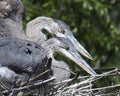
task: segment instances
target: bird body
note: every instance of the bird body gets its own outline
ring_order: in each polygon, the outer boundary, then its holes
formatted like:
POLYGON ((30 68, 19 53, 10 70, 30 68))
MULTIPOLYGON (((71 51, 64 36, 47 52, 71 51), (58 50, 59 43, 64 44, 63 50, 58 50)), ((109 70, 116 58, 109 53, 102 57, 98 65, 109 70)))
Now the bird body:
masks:
MULTIPOLYGON (((34 73, 36 75, 41 73, 45 71, 45 67, 48 61, 46 60, 48 60, 47 55, 44 48, 43 48, 37 44, 36 43, 25 40, 14 38, 1 37, 0 40, 0 76, 1 76, 3 77, 0 77, 5 79, 5 77, 10 81, 8 82, 12 82, 14 81, 14 79, 11 81, 12 80, 7 78, 9 77, 6 74, 2 74, 4 73, 11 72, 8 74, 12 73, 9 76, 15 77, 18 73, 18 76, 23 74, 23 78, 25 73, 26 74, 29 76, 32 74, 34 77, 34 73), (9 70, 7 71, 3 71, 3 69, 5 70, 9 70), (7 76, 3 76, 5 75, 7 76), (13 76, 12 75, 13 73, 13 76)), ((3 80, 6 81, 8 80, 3 80)), ((19 79, 21 79, 20 77, 19 79)))
POLYGON ((70 73, 70 69, 68 65, 68 64, 63 61, 59 61, 54 59, 53 57, 52 59, 52 63, 51 70, 53 71, 52 74, 53 72, 52 76, 56 78, 55 81, 56 82, 60 82, 69 78, 70 78, 71 72, 70 73))
POLYGON ((0 54, 1 52, 0 57, 0 62, 1 66, 7 66, 12 68, 13 67, 17 68, 19 69, 16 69, 16 71, 18 70, 18 71, 18 72, 22 71, 26 71, 31 68, 32 65, 32 70, 34 70, 35 71, 34 67, 35 68, 37 65, 38 67, 40 66, 44 66, 45 62, 42 61, 45 61, 47 57, 46 56, 47 54, 45 52, 44 48, 43 48, 35 43, 33 42, 28 41, 20 39, 10 38, 0 38, 0 54))

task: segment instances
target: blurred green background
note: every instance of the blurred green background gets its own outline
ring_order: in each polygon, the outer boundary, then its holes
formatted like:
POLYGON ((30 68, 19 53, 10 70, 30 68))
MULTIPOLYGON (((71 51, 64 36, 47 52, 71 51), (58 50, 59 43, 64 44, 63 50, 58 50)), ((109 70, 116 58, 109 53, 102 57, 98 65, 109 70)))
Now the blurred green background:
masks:
MULTIPOLYGON (((59 19, 63 21, 70 26, 71 29, 74 35, 81 44, 90 52, 94 59, 93 61, 87 60, 86 58, 87 61, 93 68, 98 69, 118 68, 120 67, 120 1, 118 0, 22 0, 24 4, 26 9, 26 13, 24 21, 24 25, 25 27, 26 23, 35 18, 39 16, 48 16, 54 18, 59 19)), ((71 67, 71 69, 76 70, 79 68, 76 66, 71 66, 72 61, 65 59, 65 60, 71 67)), ((112 83, 115 81, 115 83, 119 83, 119 79, 113 78, 111 79, 114 79, 112 83)), ((63 60, 62 57, 63 56, 57 56, 57 58, 63 60)), ((102 72, 98 71, 98 73, 101 73, 105 71, 102 71, 102 72)))

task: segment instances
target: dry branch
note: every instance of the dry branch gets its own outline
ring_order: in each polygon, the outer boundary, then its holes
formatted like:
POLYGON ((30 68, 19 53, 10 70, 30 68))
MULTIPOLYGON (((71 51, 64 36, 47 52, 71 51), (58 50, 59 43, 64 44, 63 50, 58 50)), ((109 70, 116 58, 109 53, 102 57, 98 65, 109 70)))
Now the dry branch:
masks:
POLYGON ((67 96, 65 95, 70 96, 77 96, 75 95, 84 96, 88 96, 92 95, 99 96, 107 96, 107 95, 109 96, 111 94, 115 94, 113 95, 119 94, 120 86, 120 84, 116 85, 101 87, 97 88, 93 88, 94 84, 94 82, 98 81, 99 80, 104 77, 113 76, 119 76, 120 74, 120 69, 119 69, 115 68, 117 69, 112 70, 96 76, 79 76, 78 78, 68 79, 61 82, 54 83, 55 78, 53 77, 44 81, 35 83, 31 85, 27 85, 22 87, 16 88, 10 89, 12 90, 5 90, 0 93, 6 93, 11 91, 11 93, 21 92, 19 91, 27 92, 24 90, 30 90, 32 87, 35 91, 37 88, 39 89, 40 87, 37 87, 45 84, 48 84, 48 95, 51 96, 67 96), (78 80, 74 83, 73 82, 74 80, 78 80))

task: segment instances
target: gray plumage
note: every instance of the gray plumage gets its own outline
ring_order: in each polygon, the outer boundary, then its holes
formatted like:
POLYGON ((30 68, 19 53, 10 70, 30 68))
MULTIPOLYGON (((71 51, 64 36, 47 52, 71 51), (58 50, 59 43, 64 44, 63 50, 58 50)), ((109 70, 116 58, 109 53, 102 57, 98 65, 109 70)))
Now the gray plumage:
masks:
POLYGON ((29 80, 29 75, 27 73, 23 73, 19 74, 15 72, 14 71, 14 70, 7 68, 9 67, 3 66, 5 67, 0 66, 0 84, 3 84, 1 85, 5 88, 3 89, 8 89, 16 86, 20 86, 20 83, 25 82, 27 82, 28 78, 29 80))
MULTIPOLYGON (((51 56, 52 60, 52 64, 51 68, 52 72, 51 76, 55 77, 55 79, 56 77, 55 82, 60 82, 69 78, 71 74, 70 69, 68 65, 68 64, 63 61, 59 61, 54 58, 54 54, 57 53, 61 54, 62 53, 65 57, 69 58, 69 56, 66 56, 64 53, 60 52, 60 50, 61 48, 67 51, 69 50, 66 50, 66 46, 65 43, 61 41, 63 40, 59 40, 55 38, 50 38, 52 39, 49 39, 40 46, 42 46, 46 49, 49 55, 50 58, 51 56)), ((69 44, 68 41, 66 44, 69 44)), ((61 39, 63 39, 62 37, 61 39)))
POLYGON ((22 0, 4 0, 0 1, 0 37, 12 37, 24 39, 26 38, 25 34, 23 33, 22 18, 23 20, 24 11, 24 7, 21 1, 22 0))
MULTIPOLYGON (((36 75, 41 73, 45 71, 45 67, 47 63, 48 57, 47 59, 47 55, 44 49, 45 48, 43 48, 37 44, 36 43, 25 40, 14 38, 1 37, 0 40, 0 68, 7 68, 4 70, 9 70, 4 72, 6 72, 6 73, 6 74, 2 75, 3 70, 0 70, 1 72, 0 76, 2 76, 1 78, 5 77, 4 75, 8 76, 7 75, 7 71, 8 72, 13 73, 10 75, 9 76, 13 77, 15 77, 17 73, 19 77, 19 75, 20 75, 24 77, 26 73, 29 77, 32 74, 32 76, 34 76, 33 74, 35 74, 36 75), (14 75, 12 76, 12 75, 12 74, 14 75), (14 72, 11 72, 12 71, 14 72)), ((15 78, 12 79, 14 80, 10 81, 10 79, 8 79, 10 83, 11 82, 15 81, 14 79, 17 79, 15 78)), ((23 80, 20 78, 19 78, 19 79, 23 80)), ((3 80, 6 81, 7 81, 7 80, 3 80)))
MULTIPOLYGON (((61 36, 69 39, 74 45, 75 48, 85 56, 91 59, 92 59, 91 55, 80 45, 74 37, 69 28, 65 23, 59 20, 54 19, 46 17, 39 17, 29 22, 27 25, 26 33, 27 37, 19 30, 19 32, 15 32, 13 31, 9 32, 9 30, 7 30, 6 34, 5 32, 1 32, 2 35, 7 35, 9 36, 23 39, 23 38, 26 39, 37 42, 39 45, 39 41, 41 43, 45 41, 46 39, 46 38, 45 34, 42 34, 43 29, 47 30, 49 34, 54 35, 58 36, 56 37, 61 37, 61 36), (77 45, 75 44, 74 43, 77 43, 77 45), (41 35, 42 39, 40 37, 41 35), (9 33, 7 33, 8 31, 9 33)), ((4 0, 4 2, 10 3, 9 5, 12 11, 11 12, 12 15, 9 15, 8 18, 14 21, 18 21, 16 19, 12 19, 16 17, 16 18, 23 17, 19 14, 25 12, 20 10, 24 10, 22 3, 21 4, 20 0, 19 1, 7 0, 9 1, 4 0), (14 6, 12 9, 12 3, 13 5, 15 4, 16 8, 16 10, 14 6), (18 8, 16 5, 18 5, 19 4, 18 8), (13 11, 14 9, 15 11, 15 12, 13 11), (10 17, 12 16, 13 18, 10 17)), ((94 73, 96 72, 90 72, 90 74, 95 75, 94 73)), ((10 26, 10 27, 7 28, 14 28, 10 26)), ((7 29, 5 28, 0 28, 3 29, 7 29)), ((22 19, 19 20, 22 21, 22 19)), ((16 28, 17 30, 17 27, 16 28)))
POLYGON ((68 65, 68 64, 63 61, 59 61, 54 58, 52 58, 52 64, 51 68, 53 72, 52 76, 56 78, 55 81, 56 82, 60 82, 69 78, 70 78, 71 72, 70 73, 70 69, 68 65))
MULTIPOLYGON (((56 37, 62 37, 68 39, 70 43, 71 42, 73 45, 73 47, 71 48, 73 48, 80 52, 81 54, 90 59, 94 59, 92 57, 80 43, 76 40, 71 31, 69 27, 63 22, 59 20, 50 18, 51 17, 40 16, 42 17, 38 17, 31 21, 27 24, 26 33, 26 37, 27 35, 28 39, 38 43, 38 44, 42 44, 43 43, 48 39, 46 35, 43 30, 46 30, 48 34, 49 34, 56 37)), ((85 60, 79 55, 78 54, 76 58, 78 59, 75 59, 75 62, 87 72, 91 75, 95 76, 96 75, 98 74, 85 62, 85 60)))
POLYGON ((75 49, 78 51, 84 56, 91 60, 93 60, 93 57, 88 53, 90 52, 86 52, 88 51, 77 41, 72 32, 70 28, 67 24, 60 20, 56 19, 53 20, 58 24, 60 28, 62 33, 66 36, 68 37, 66 38, 69 38, 74 45, 75 49))
POLYGON ((1 19, 0 17, 0 37, 11 37, 15 38, 13 37, 18 38, 25 39, 26 37, 24 33, 23 34, 23 30, 22 25, 8 18, 4 19, 1 19))
MULTIPOLYGON (((28 39, 32 41, 34 41, 33 40, 26 37, 23 31, 22 22, 24 12, 24 8, 20 0, 2 0, 4 1, 0 1, 0 6, 1 4, 0 11, 0 37, 11 37, 9 38, 0 38, 0 46, 1 44, 0 51, 1 55, 0 56, 0 66, 1 64, 0 71, 0 76, 1 76, 0 80, 5 86, 9 88, 9 87, 12 88, 12 87, 18 85, 18 83, 26 81, 29 77, 30 75, 33 77, 38 74, 39 74, 44 71, 46 62, 48 58, 43 56, 48 56, 48 54, 46 54, 44 49, 41 47, 37 46, 37 43, 35 46, 35 43, 27 41, 24 41, 27 40, 28 39), (18 39, 12 39, 14 38, 20 38, 18 39), (22 40, 20 39, 24 39, 26 40, 22 40), (11 86, 12 84, 13 86, 11 86)), ((54 67, 53 70, 55 73, 54 69, 56 70, 54 67)), ((48 23, 47 21, 46 23, 48 23)), ((44 79, 43 77, 42 79, 44 79)), ((54 28, 53 29, 54 31, 54 28)))
MULTIPOLYGON (((92 59, 91 55, 80 45, 74 37, 70 30, 68 26, 58 20, 46 17, 39 17, 31 21, 27 24, 26 33, 26 37, 23 31, 22 25, 22 21, 24 12, 24 8, 21 2, 21 0, 2 0, 4 1, 0 1, 1 8, 0 11, 0 37, 8 37, 21 38, 18 40, 14 42, 21 42, 25 41, 20 39, 23 39, 33 41, 39 44, 44 44, 44 42, 48 39, 45 33, 41 33, 45 31, 42 30, 46 30, 47 32, 47 34, 58 37, 63 37, 70 40, 73 44, 72 48, 73 47, 74 49, 74 47, 85 56, 91 59, 92 59), (78 45, 80 46, 76 45, 76 41, 78 45), (81 46, 81 50, 80 48, 81 46)), ((20 69, 17 71, 21 72, 21 71, 26 73, 26 72, 30 73, 29 72, 31 69, 30 67, 32 66, 32 69, 35 69, 40 67, 38 67, 35 68, 36 65, 39 65, 34 61, 38 60, 39 56, 38 53, 44 56, 48 55, 50 52, 50 51, 46 51, 49 53, 45 54, 43 50, 43 53, 39 53, 39 51, 33 51, 34 50, 38 49, 34 47, 32 47, 28 48, 29 44, 24 46, 24 44, 25 43, 20 43, 19 45, 18 43, 14 43, 16 44, 10 45, 13 51, 9 53, 9 49, 6 48, 8 47, 5 47, 7 51, 8 53, 3 52, 3 54, 2 55, 6 57, 4 61, 4 58, 1 62, 2 67, 3 66, 7 66, 10 70, 8 71, 10 71, 17 68, 20 69), (32 56, 34 57, 29 56, 31 53, 31 49, 32 51, 32 56), (21 47, 23 48, 23 49, 21 49, 20 44, 25 47, 21 47), (30 61, 27 61, 29 57, 30 61), (16 47, 16 49, 14 48, 12 47, 16 47), (9 62, 8 64, 7 59, 9 62), (24 48, 25 48, 25 50, 23 50, 24 48), (9 57, 13 56, 12 57, 12 58, 9 57), (15 53, 18 52, 17 54, 15 53), (13 55, 14 53, 14 57, 13 55), (18 58, 19 56, 19 60, 18 58), (10 60, 8 60, 9 58, 10 60), (35 62, 35 66, 34 64, 35 62), (37 55, 34 55, 35 54, 37 55), (22 64, 24 65, 21 65, 22 64), (20 65, 22 66, 19 66, 20 65)), ((77 50, 75 54, 71 52, 74 50, 67 50, 72 53, 68 54, 72 57, 69 58, 71 59, 85 70, 90 74, 92 75, 96 75, 96 74, 92 68, 82 59, 81 58, 77 52, 77 50), (76 57, 73 57, 77 54, 78 54, 76 57)), ((41 67, 41 62, 45 61, 47 60, 40 60, 40 65, 41 67)), ((3 50, 4 52, 5 49, 0 49, 2 53, 2 51, 3 50)), ((56 70, 54 66, 52 71, 56 70)), ((16 74, 20 74, 16 71, 15 72, 16 74)), ((55 62, 53 65, 55 64, 55 63, 58 64, 59 60, 57 63, 55 62)), ((65 74, 64 73, 62 79, 65 75, 67 74, 65 74)), ((44 63, 42 68, 44 69, 44 63)), ((68 65, 67 67, 66 65, 67 69, 69 69, 68 65)), ((48 49, 44 48, 46 49, 44 50, 50 50, 48 49)), ((53 52, 57 49, 53 50, 52 50, 53 52)), ((38 72, 39 74, 39 71, 35 72, 37 73, 38 72)), ((12 42, 15 40, 11 40, 12 42)), ((65 64, 67 63, 63 63, 61 64, 65 64)), ((69 76, 69 72, 67 73, 69 76)), ((62 43, 67 43, 65 42, 64 42, 62 43)), ((67 47, 69 47, 68 44, 67 47)), ((62 46, 63 48, 65 47, 63 46, 62 46)), ((60 52, 62 50, 61 48, 60 52)), ((59 66, 59 65, 56 66, 60 67, 59 66)), ((57 37, 56 39, 58 40, 57 37)), ((27 41, 26 41, 25 42, 29 42, 27 41)), ((58 48, 57 46, 56 48, 58 48)), ((41 50, 40 52, 42 52, 41 50)), ((61 69, 60 71, 62 71, 61 69)), ((67 76, 66 78, 68 78, 67 76)), ((58 79, 60 79, 59 77, 58 79)), ((52 58, 52 55, 51 56, 52 58)), ((33 71, 34 73, 34 70, 33 71)))
POLYGON ((60 33, 61 30, 57 23, 56 22, 55 23, 53 19, 48 17, 42 16, 40 17, 38 17, 33 20, 31 20, 31 21, 27 23, 26 30, 26 35, 28 38, 28 39, 38 43, 38 44, 42 44, 48 39, 46 34, 44 33, 44 29, 45 30, 47 34, 54 35, 59 31, 60 33))
POLYGON ((21 20, 23 19, 24 15, 25 12, 24 7, 21 1, 22 0, 1 0, 0 3, 0 18, 5 18, 3 19, 8 18, 9 18, 16 22, 21 22, 22 24, 21 20))

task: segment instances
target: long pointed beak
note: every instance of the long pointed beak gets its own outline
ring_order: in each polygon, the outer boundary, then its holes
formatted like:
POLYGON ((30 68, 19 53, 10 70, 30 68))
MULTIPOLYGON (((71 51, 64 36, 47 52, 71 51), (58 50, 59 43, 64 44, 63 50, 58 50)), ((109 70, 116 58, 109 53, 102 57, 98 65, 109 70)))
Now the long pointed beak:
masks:
POLYGON ((83 60, 81 56, 80 58, 80 55, 71 51, 69 52, 66 50, 62 48, 61 49, 60 47, 58 51, 73 61, 79 66, 91 75, 94 76, 98 75, 97 74, 87 63, 84 59, 83 60))
POLYGON ((93 60, 93 58, 87 51, 75 38, 70 30, 63 30, 66 31, 66 32, 67 33, 63 34, 59 32, 55 35, 58 37, 63 37, 69 39, 72 43, 77 51, 78 51, 84 56, 92 60, 93 60))
POLYGON ((77 50, 84 56, 92 60, 93 60, 93 58, 82 45, 76 40, 74 36, 69 37, 71 36, 68 36, 68 37, 73 44, 76 49, 77 50))
POLYGON ((61 46, 63 47, 57 46, 59 47, 57 51, 58 52, 62 53, 64 55, 73 61, 83 69, 90 74, 94 76, 98 74, 87 64, 87 63, 79 54, 70 40, 62 37, 58 37, 57 39, 61 42, 61 46))

